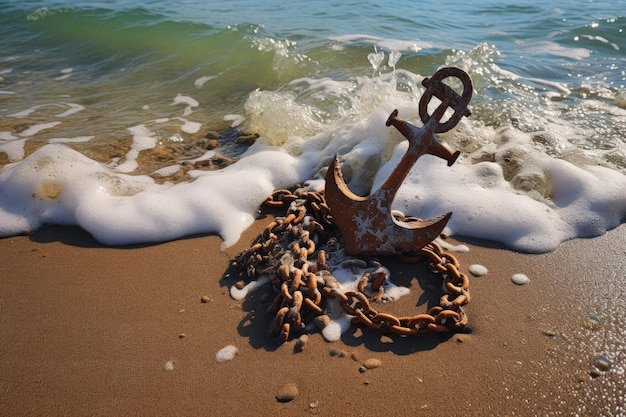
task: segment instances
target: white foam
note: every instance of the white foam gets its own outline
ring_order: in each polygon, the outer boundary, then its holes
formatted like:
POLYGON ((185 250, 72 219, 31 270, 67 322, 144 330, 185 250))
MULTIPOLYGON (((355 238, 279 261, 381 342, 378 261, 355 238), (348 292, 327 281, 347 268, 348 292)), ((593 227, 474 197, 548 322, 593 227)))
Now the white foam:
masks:
POLYGON ((257 288, 271 281, 268 275, 264 275, 255 280, 250 282, 242 288, 240 290, 233 285, 230 289, 230 293, 231 297, 235 300, 243 300, 249 293, 253 291, 257 288))
POLYGON ((182 95, 183 94, 179 94, 173 99, 173 104, 186 104, 191 107, 195 107, 199 106, 199 102, 194 99, 188 96, 182 95))
POLYGON ((225 247, 236 243, 240 235, 254 220, 259 206, 273 190, 304 181, 311 167, 278 149, 255 146, 253 151, 237 163, 219 171, 190 171, 196 174, 194 182, 175 184, 156 184, 152 178, 145 176, 130 176, 96 162, 61 144, 50 144, 42 147, 19 163, 8 165, 0 172, 0 193, 8 197, 0 199, 0 237, 36 230, 46 223, 78 225, 86 230, 102 243, 114 245, 163 241, 198 233, 219 233, 223 238, 225 247), (51 199, 42 194, 41 189, 50 186, 59 190, 58 195, 51 199))
POLYGON ((347 35, 335 36, 330 38, 330 40, 346 43, 364 42, 373 44, 389 50, 417 52, 425 48, 431 48, 435 46, 432 42, 420 41, 421 40, 406 41, 394 39, 384 38, 363 34, 349 34, 347 35))
POLYGON ((584 48, 567 48, 555 42, 548 41, 536 42, 529 44, 520 40, 515 42, 523 49, 535 53, 543 53, 580 60, 581 59, 588 58, 591 54, 591 50, 584 48))
POLYGON ((24 146, 27 139, 18 139, 14 140, 10 140, 6 142, 0 144, 0 151, 6 153, 9 161, 19 161, 23 159, 25 153, 24 146))
POLYGON ((208 150, 201 156, 197 158, 190 160, 190 162, 196 162, 201 161, 208 160, 212 158, 216 155, 216 151, 212 150, 208 150))
MULTIPOLYGON (((429 155, 420 158, 397 195, 393 206, 407 215, 426 218, 453 210, 453 215, 448 225, 453 234, 499 241, 512 248, 526 252, 543 252, 555 250, 562 241, 576 237, 597 236, 618 225, 626 212, 626 177, 618 172, 602 167, 577 167, 567 162, 536 153, 529 153, 526 164, 534 166, 534 171, 548 176, 554 196, 552 200, 539 198, 534 193, 525 193, 515 189, 504 178, 502 167, 494 162, 484 162, 473 164, 469 158, 461 158, 451 167, 447 167, 445 161, 429 155)), ((380 172, 373 186, 378 187, 397 163, 407 148, 407 142, 399 144, 391 160, 380 172)))
POLYGON ((153 175, 161 176, 165 177, 170 176, 175 174, 180 170, 180 166, 176 164, 175 165, 171 165, 166 167, 164 167, 153 172, 153 175))
POLYGON ((28 116, 32 113, 42 108, 48 107, 49 105, 47 104, 43 104, 45 105, 37 105, 19 112, 10 114, 7 117, 23 118, 28 116))
POLYGON ((194 86, 198 88, 200 88, 204 86, 207 82, 217 78, 217 76, 204 76, 200 77, 194 81, 194 86))
POLYGON ((42 109, 52 107, 67 107, 68 109, 63 112, 56 115, 56 117, 66 117, 73 114, 85 109, 85 107, 81 105, 74 103, 54 103, 38 105, 33 106, 29 108, 13 114, 9 114, 8 117, 23 118, 28 116, 42 109))
POLYGON ((88 142, 95 138, 95 136, 77 136, 79 137, 65 138, 53 138, 48 140, 48 143, 83 143, 88 142))
POLYGON ((134 171, 138 167, 137 158, 142 150, 151 149, 156 145, 156 134, 147 129, 146 125, 138 125, 127 129, 133 134, 133 141, 130 149, 126 155, 125 160, 123 163, 117 166, 117 170, 125 173, 134 171))
POLYGON ((223 120, 228 121, 232 121, 231 126, 233 128, 238 126, 242 123, 244 122, 245 118, 244 116, 235 114, 230 114, 232 115, 228 115, 224 116, 223 120))
POLYGON ((199 106, 199 102, 191 97, 180 94, 177 94, 177 95, 174 99, 172 104, 186 104, 186 106, 183 113, 183 117, 187 116, 193 112, 192 108, 197 107, 199 106))
POLYGON ((330 321, 326 327, 321 331, 322 335, 327 341, 331 342, 336 341, 340 339, 342 334, 346 332, 351 326, 351 322, 349 318, 344 314, 338 318, 330 321))
MULTIPOLYGON (((202 126, 181 116, 148 121, 129 128, 133 141, 123 162, 115 168, 116 159, 103 166, 55 142, 42 147, 21 162, 5 166, 0 173, 0 233, 4 236, 35 229, 46 223, 74 224, 83 227, 104 244, 123 244, 162 241, 199 233, 219 233, 229 247, 256 216, 259 204, 274 190, 316 178, 319 186, 333 156, 339 153, 345 180, 353 192, 365 195, 382 184, 407 149, 407 141, 392 127, 384 126, 390 112, 397 108, 401 117, 419 125, 416 109, 422 91, 421 76, 401 69, 374 79, 367 76, 338 81, 327 78, 298 78, 274 91, 253 91, 246 100, 242 128, 262 135, 233 165, 218 171, 189 170, 192 182, 156 184, 150 177, 124 175, 136 169, 139 152, 154 147, 158 136, 146 126, 178 122, 181 132, 195 134, 202 126), (60 194, 53 198, 40 189, 49 189, 50 181, 59 186, 60 194)), ((563 240, 600 235, 626 219, 626 176, 617 170, 596 166, 602 151, 581 149, 571 144, 589 134, 564 120, 542 119, 541 135, 525 134, 512 128, 485 126, 479 105, 476 114, 439 138, 453 149, 462 149, 462 155, 451 168, 443 160, 427 155, 420 158, 398 192, 392 207, 408 216, 425 218, 453 211, 448 230, 454 235, 493 240, 520 251, 539 252, 554 250, 563 240)), ((480 64, 480 59, 491 60, 492 48, 483 47, 469 53, 449 56, 450 63, 481 65, 482 76, 512 85, 526 81, 491 64, 480 64)), ((2 131, 0 148, 17 162, 24 156, 24 139, 61 123, 54 120, 29 127, 20 135, 2 131)), ((613 115, 619 121, 625 117, 624 109, 606 100, 586 100, 594 112, 613 115)), ((20 119, 47 106, 65 106, 54 118, 79 110, 76 104, 66 103, 32 107, 9 115, 20 119)), ((568 86, 543 81, 542 88, 561 95, 571 94, 568 86)), ((194 98, 180 94, 173 101, 190 109, 200 105, 194 98)), ((623 94, 612 93, 609 99, 621 104, 623 94)), ((197 160, 215 156, 211 150, 197 160)), ((341 40, 358 42, 359 35, 341 40)), ((50 139, 57 142, 82 137, 50 139)), ((488 118, 493 106, 483 110, 488 118)), ((180 141, 184 135, 171 136, 180 141)), ((174 167, 160 173, 174 172, 174 167)))
POLYGON ((72 75, 73 71, 73 68, 65 68, 60 71, 62 75, 55 78, 55 80, 64 80, 68 78, 72 75))
POLYGON ((0 131, 0 140, 5 141, 10 141, 16 139, 18 138, 11 133, 12 132, 6 131, 0 131))
POLYGON ((30 137, 35 135, 42 131, 46 130, 51 129, 61 124, 63 122, 47 122, 49 123, 45 123, 33 125, 29 127, 25 130, 20 133, 19 132, 19 136, 24 137, 30 137))
POLYGON ((183 132, 190 134, 194 134, 198 132, 202 126, 201 123, 190 121, 182 117, 175 118, 183 122, 183 125, 180 127, 183 132))
POLYGON ((73 103, 63 103, 69 107, 69 109, 62 113, 56 115, 56 117, 66 117, 81 111, 85 109, 85 107, 81 105, 73 103))

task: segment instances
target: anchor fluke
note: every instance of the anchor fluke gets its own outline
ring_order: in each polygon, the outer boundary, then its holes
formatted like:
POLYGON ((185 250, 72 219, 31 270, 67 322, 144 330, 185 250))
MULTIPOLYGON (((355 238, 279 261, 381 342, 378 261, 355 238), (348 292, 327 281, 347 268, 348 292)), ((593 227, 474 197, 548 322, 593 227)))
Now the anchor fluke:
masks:
POLYGON ((419 220, 407 222, 393 218, 390 206, 396 191, 390 192, 382 187, 368 196, 359 196, 351 192, 344 181, 341 169, 339 156, 336 155, 326 174, 325 198, 330 208, 336 224, 341 232, 347 254, 354 256, 359 255, 389 255, 409 253, 424 247, 433 240, 442 232, 451 216, 451 212, 425 220, 419 220))

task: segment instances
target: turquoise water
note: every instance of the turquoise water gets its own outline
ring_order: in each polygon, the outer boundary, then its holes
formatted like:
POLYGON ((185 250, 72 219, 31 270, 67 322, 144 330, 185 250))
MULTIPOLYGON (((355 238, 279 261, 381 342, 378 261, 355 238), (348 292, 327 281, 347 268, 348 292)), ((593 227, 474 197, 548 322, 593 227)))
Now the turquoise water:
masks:
POLYGON ((455 168, 441 172, 426 159, 430 177, 410 177, 396 204, 407 214, 426 217, 453 210, 452 233, 496 240, 518 250, 538 252, 555 249, 562 240, 597 235, 625 221, 626 202, 621 198, 626 170, 626 54, 624 1, 419 2, 247 1, 222 2, 108 1, 94 2, 0 1, 0 78, 0 233, 8 235, 36 229, 48 223, 78 224, 108 244, 166 240, 194 233, 218 232, 231 244, 250 222, 258 205, 274 189, 322 177, 332 156, 339 152, 349 187, 364 195, 380 182, 402 148, 402 137, 383 126, 390 111, 399 107, 400 116, 418 125, 417 106, 422 92, 421 81, 443 66, 458 66, 469 73, 473 81, 472 116, 440 139, 463 154, 455 168), (474 177, 485 194, 464 195, 461 185, 456 199, 431 194, 449 173, 451 182, 474 177), (215 178, 223 172, 234 177, 234 186, 223 188, 215 178), (158 195, 162 213, 148 206, 146 195, 158 195), (224 211, 236 213, 234 232, 221 215, 224 211), (207 209, 201 193, 225 204, 207 209), (518 200, 512 207, 488 206, 482 203, 518 200), (174 205, 201 207, 192 214, 175 210, 174 205), (146 223, 119 220, 125 216, 132 220, 140 211, 146 223), (287 168, 278 168, 266 155, 282 160, 287 168), (104 193, 112 199, 105 203, 91 197, 104 193), (54 161, 43 174, 42 160, 54 161), (203 190, 195 188, 202 180, 208 183, 203 190), (254 172, 250 166, 263 167, 263 173, 254 172), (510 213, 498 218, 497 210, 510 213), (124 206, 124 216, 114 211, 124 206), (95 207, 108 207, 106 214, 95 207))
MULTIPOLYGON (((0 71, 10 70, 1 89, 14 91, 17 97, 3 97, 1 114, 67 94, 88 100, 94 113, 107 113, 105 127, 125 128, 133 119, 136 106, 158 102, 164 97, 190 91, 198 77, 219 75, 220 80, 193 95, 206 108, 207 120, 218 120, 225 114, 238 112, 253 89, 276 90, 301 77, 330 77, 338 81, 372 73, 372 67, 366 58, 376 45, 378 50, 401 49, 403 55, 396 67, 427 76, 446 63, 456 52, 475 55, 464 65, 475 65, 473 76, 477 88, 486 98, 503 99, 508 111, 488 122, 503 123, 519 115, 511 115, 520 104, 523 110, 546 114, 553 110, 536 98, 551 90, 562 95, 558 82, 570 91, 558 113, 594 130, 581 146, 617 150, 609 159, 623 169, 623 119, 612 125, 593 109, 580 120, 586 97, 608 102, 625 89, 624 35, 626 2, 496 2, 388 2, 330 2, 326 1, 288 2, 136 2, 1 2, 3 13, 0 19, 0 36, 4 40, 0 58, 0 71), (490 66, 491 62, 523 79, 498 81, 490 66), (72 75, 61 83, 53 82, 65 68, 72 68, 72 75), (355 34, 346 43, 336 38, 355 34)), ((168 116, 168 110, 153 108, 154 116, 168 116)), ((533 119, 521 122, 532 128, 533 119)), ((476 103, 491 108, 493 102, 476 103)))

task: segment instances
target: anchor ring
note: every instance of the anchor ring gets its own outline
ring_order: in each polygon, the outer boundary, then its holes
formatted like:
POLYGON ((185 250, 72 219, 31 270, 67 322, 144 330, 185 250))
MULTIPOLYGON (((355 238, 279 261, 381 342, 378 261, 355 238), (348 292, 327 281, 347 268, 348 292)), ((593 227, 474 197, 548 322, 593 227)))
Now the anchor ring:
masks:
POLYGON ((431 120, 432 116, 439 122, 445 111, 449 106, 454 110, 454 114, 444 123, 437 123, 434 131, 437 133, 443 133, 453 128, 460 120, 464 116, 470 116, 471 112, 467 107, 472 96, 473 88, 471 79, 465 71, 455 67, 447 67, 439 69, 431 78, 426 78, 421 82, 426 89, 419 102, 419 114, 423 123, 426 124, 431 120), (463 93, 460 95, 450 87, 441 81, 449 77, 456 77, 463 83, 463 93), (428 115, 428 105, 433 96, 437 97, 442 102, 432 115, 428 115))

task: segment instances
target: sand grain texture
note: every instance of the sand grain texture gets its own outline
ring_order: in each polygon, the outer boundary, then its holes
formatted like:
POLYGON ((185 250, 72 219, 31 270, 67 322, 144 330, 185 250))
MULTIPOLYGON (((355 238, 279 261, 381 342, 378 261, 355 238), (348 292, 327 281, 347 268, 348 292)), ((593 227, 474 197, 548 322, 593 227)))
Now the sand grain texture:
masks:
MULTIPOLYGON (((616 385, 623 381, 624 351, 606 352, 613 362, 611 370, 589 379, 599 333, 582 325, 590 313, 600 317, 603 337, 617 332, 624 323, 612 309, 624 309, 624 297, 603 298, 626 284, 626 226, 599 238, 567 242, 553 254, 527 255, 465 242, 471 251, 456 255, 465 273, 470 264, 482 264, 490 270, 486 277, 470 278, 472 299, 467 308, 471 333, 413 338, 390 337, 354 326, 336 343, 326 343, 318 332, 310 335, 305 349, 294 354, 297 336, 281 347, 267 331, 271 318, 264 313, 268 300, 260 290, 237 302, 228 295, 229 280, 222 280, 230 258, 246 246, 269 221, 258 220, 235 246, 221 253, 217 236, 202 236, 153 245, 118 248, 102 247, 79 228, 51 227, 27 236, 0 239, 1 272, 0 313, 0 415, 43 416, 57 415, 160 416, 233 415, 409 415, 432 416, 491 415, 568 415, 584 407, 589 415, 601 415, 603 410, 617 410, 616 385), (275 394, 288 382, 298 386, 300 394, 287 404, 276 401, 275 394), (362 373, 352 357, 377 357, 384 366, 362 373), (232 343, 239 353, 231 362, 216 363, 215 352, 232 343), (531 284, 519 287, 509 279, 515 272, 531 276, 531 284), (330 357, 332 347, 349 352, 345 357, 330 357), (593 391, 606 394, 604 400, 593 397, 593 391), (174 365, 170 372, 163 369, 168 360, 174 365)), ((394 282, 410 287, 411 293, 396 303, 379 306, 381 310, 409 316, 422 308, 422 288, 437 284, 416 275, 416 267, 388 261, 394 282)))

